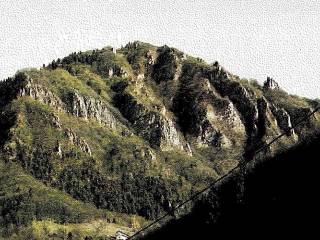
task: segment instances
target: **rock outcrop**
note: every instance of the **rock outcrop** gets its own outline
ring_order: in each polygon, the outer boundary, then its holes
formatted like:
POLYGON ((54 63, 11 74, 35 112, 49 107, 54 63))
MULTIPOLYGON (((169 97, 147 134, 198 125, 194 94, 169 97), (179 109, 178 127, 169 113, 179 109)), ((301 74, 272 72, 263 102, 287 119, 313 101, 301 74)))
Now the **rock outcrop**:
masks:
POLYGON ((83 139, 81 138, 69 128, 68 128, 66 129, 65 130, 65 135, 69 140, 72 144, 78 147, 85 153, 87 153, 90 157, 92 154, 91 149, 87 142, 83 139))
POLYGON ((175 149, 184 150, 183 145, 175 125, 173 121, 163 116, 156 112, 146 111, 144 114, 134 121, 134 126, 137 130, 138 134, 145 138, 153 147, 159 148, 164 151, 175 150, 175 149))
POLYGON ((210 82, 222 97, 226 97, 231 100, 231 101, 236 108, 240 115, 241 119, 246 127, 246 131, 248 136, 254 136, 257 132, 258 111, 257 106, 255 101, 245 88, 238 82, 232 81, 229 79, 227 74, 225 70, 219 69, 219 67, 215 67, 209 74, 209 78, 210 82))
POLYGON ((136 101, 132 95, 122 92, 115 95, 114 100, 115 104, 119 109, 122 114, 131 122, 137 133, 149 142, 151 146, 155 148, 159 148, 164 151, 176 149, 184 150, 184 145, 173 121, 170 119, 163 116, 159 113, 151 110, 136 101))
POLYGON ((63 156, 62 148, 60 143, 58 140, 56 143, 56 147, 55 145, 54 151, 59 158, 62 158, 63 156))
POLYGON ((91 118, 95 119, 100 123, 110 128, 115 129, 118 125, 117 120, 113 114, 110 110, 109 106, 108 106, 101 101, 100 100, 85 96, 79 94, 79 93, 75 91, 68 94, 68 96, 63 100, 66 106, 68 112, 75 116, 84 118, 85 119, 91 118))
POLYGON ((217 107, 217 108, 220 113, 220 120, 225 123, 232 128, 238 129, 239 131, 244 132, 244 126, 238 113, 232 102, 226 99, 224 100, 219 100, 224 103, 222 104, 218 104, 221 106, 217 107))
POLYGON ((90 97, 79 94, 75 89, 74 92, 70 92, 62 98, 62 100, 45 87, 39 84, 34 83, 31 78, 28 77, 25 85, 19 92, 18 96, 28 96, 34 99, 49 105, 59 110, 65 110, 71 114, 86 119, 92 118, 96 120, 107 127, 115 129, 118 125, 117 119, 113 114, 110 109, 111 107, 104 103, 100 100, 90 97))
POLYGON ((290 116, 291 122, 293 126, 297 126, 295 125, 300 124, 299 126, 295 127, 295 133, 299 136, 305 136, 308 131, 308 129, 316 129, 318 125, 318 120, 315 114, 311 115, 312 111, 314 110, 310 107, 290 107, 285 109, 288 113, 290 116), (300 125, 301 121, 304 121, 304 123, 300 125), (308 120, 306 118, 309 116, 308 120))
POLYGON ((198 147, 216 147, 229 148, 234 145, 240 145, 245 135, 244 126, 234 105, 228 98, 223 97, 218 93, 209 80, 209 79, 200 74, 191 75, 194 69, 188 67, 183 67, 182 72, 183 74, 180 78, 180 86, 173 100, 173 111, 178 118, 178 122, 184 134, 191 138, 195 136, 198 147))
POLYGON ((267 77, 267 79, 264 83, 264 89, 269 90, 279 90, 280 88, 278 84, 273 78, 267 77))
POLYGON ((211 123, 206 118, 200 125, 199 130, 199 134, 197 139, 198 145, 199 146, 201 145, 218 147, 223 146, 226 142, 221 140, 225 139, 225 136, 221 134, 221 132, 215 129, 211 123))
POLYGON ((212 71, 211 73, 213 78, 218 79, 224 78, 228 78, 229 77, 228 73, 225 69, 225 68, 220 65, 218 61, 215 61, 213 65, 212 66, 212 71))
POLYGON ((56 129, 60 129, 62 128, 61 125, 59 115, 58 117, 55 113, 51 113, 48 117, 50 122, 52 123, 53 127, 58 128, 56 129))
POLYGON ((271 110, 277 121, 277 123, 279 127, 282 131, 286 132, 290 135, 295 135, 295 133, 294 129, 289 129, 292 127, 291 118, 287 111, 286 110, 282 108, 278 108, 272 104, 270 107, 271 110))
POLYGON ((135 158, 138 159, 146 159, 151 161, 155 161, 156 159, 156 154, 151 149, 147 148, 138 148, 140 149, 135 149, 134 154, 135 158))
POLYGON ((27 77, 25 86, 19 91, 19 96, 28 96, 34 99, 49 105, 53 107, 58 109, 62 109, 64 105, 62 101, 49 90, 45 87, 39 84, 33 82, 33 80, 29 77, 27 77))
POLYGON ((217 97, 215 101, 210 106, 207 110, 207 117, 213 126, 218 126, 219 132, 221 134, 220 138, 222 139, 221 143, 221 147, 225 148, 229 148, 233 146, 241 146, 244 144, 246 136, 245 127, 236 108, 235 108, 233 104, 230 100, 217 97))
POLYGON ((153 65, 155 63, 155 59, 151 51, 150 50, 146 53, 147 63, 149 65, 153 65))
POLYGON ((113 77, 114 72, 113 68, 109 68, 108 73, 108 77, 111 77, 109 78, 113 77))
POLYGON ((257 135, 258 139, 262 139, 266 134, 267 128, 269 128, 271 124, 270 119, 271 116, 267 100, 263 97, 262 97, 258 99, 257 100, 258 119, 257 124, 257 135))

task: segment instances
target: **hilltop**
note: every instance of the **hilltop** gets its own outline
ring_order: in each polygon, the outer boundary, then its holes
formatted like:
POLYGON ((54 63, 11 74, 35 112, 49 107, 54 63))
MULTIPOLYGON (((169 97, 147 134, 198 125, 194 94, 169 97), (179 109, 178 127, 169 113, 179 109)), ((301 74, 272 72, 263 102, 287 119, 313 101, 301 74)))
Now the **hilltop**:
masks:
MULTIPOLYGON (((280 85, 269 77, 263 87, 255 81, 244 80, 223 68, 218 62, 208 63, 168 46, 157 47, 150 44, 136 41, 118 49, 110 47, 83 52, 73 53, 63 58, 55 60, 39 69, 31 69, 20 71, 13 77, 0 82, 0 190, 0 218, 1 234, 5 237, 29 234, 38 239, 53 234, 58 237, 64 232, 70 232, 75 240, 90 236, 97 239, 103 233, 102 229, 121 229, 128 233, 135 231, 143 224, 171 210, 174 205, 236 166, 243 153, 262 146, 284 131, 287 135, 265 152, 265 156, 272 156, 284 146, 292 146, 320 127, 320 115, 317 114, 304 125, 294 130, 288 130, 317 107, 318 101, 291 95, 283 91, 280 85), (90 231, 85 232, 78 230, 86 223, 90 225, 90 231)), ((102 235, 114 234, 115 230, 102 235)))

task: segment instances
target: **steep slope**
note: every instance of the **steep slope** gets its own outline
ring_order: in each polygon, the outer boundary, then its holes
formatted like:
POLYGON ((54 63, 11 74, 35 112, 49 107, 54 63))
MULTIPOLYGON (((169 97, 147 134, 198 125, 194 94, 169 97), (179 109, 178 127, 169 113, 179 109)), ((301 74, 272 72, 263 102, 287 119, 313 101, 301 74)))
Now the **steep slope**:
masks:
POLYGON ((174 238, 185 239, 200 239, 212 236, 216 238, 243 237, 250 239, 255 239, 262 236, 267 237, 295 237, 299 236, 312 237, 318 230, 316 219, 319 208, 319 194, 317 194, 319 161, 317 160, 318 150, 320 146, 320 134, 318 133, 291 149, 259 163, 249 168, 245 177, 245 192, 240 203, 237 192, 239 179, 238 172, 234 173, 214 189, 212 189, 199 199, 191 213, 179 219, 171 221, 162 228, 136 239, 170 239, 174 238))
POLYGON ((95 226, 95 222, 102 221, 103 223, 100 230, 109 229, 108 235, 115 235, 116 231, 121 229, 125 232, 130 233, 134 232, 141 225, 146 223, 142 217, 125 215, 112 212, 97 208, 90 204, 76 200, 69 195, 63 192, 46 185, 36 180, 29 174, 25 173, 21 167, 15 163, 5 164, 1 160, 0 165, 1 174, 0 181, 0 204, 1 216, 0 220, 1 230, 1 235, 6 239, 11 236, 14 239, 45 239, 51 234, 52 236, 56 235, 62 239, 70 232, 78 239, 82 239, 86 236, 97 236, 99 229, 95 226), (75 231, 81 223, 85 223, 89 226, 87 231, 75 231), (67 228, 65 232, 62 231, 66 223, 75 225, 74 229, 67 228), (47 229, 56 226, 52 231, 47 229))
MULTIPOLYGON (((157 47, 141 42, 133 42, 118 50, 108 47, 98 50, 74 53, 62 59, 58 59, 38 70, 32 69, 19 72, 15 76, 0 83, 0 132, 1 160, 4 167, 13 164, 18 167, 37 184, 45 184, 50 191, 57 191, 62 194, 69 194, 72 198, 94 205, 91 207, 129 214, 136 214, 152 220, 162 213, 170 210, 177 203, 237 165, 239 159, 245 151, 261 146, 282 132, 286 132, 287 136, 265 154, 274 154, 279 147, 291 145, 306 136, 319 126, 320 115, 317 115, 305 126, 289 132, 288 129, 311 111, 318 102, 286 94, 280 89, 271 87, 267 84, 263 87, 254 82, 242 79, 226 71, 216 62, 211 65, 167 46, 157 47)), ((41 216, 31 213, 38 221, 50 218, 60 224, 61 220, 50 215, 41 216)))

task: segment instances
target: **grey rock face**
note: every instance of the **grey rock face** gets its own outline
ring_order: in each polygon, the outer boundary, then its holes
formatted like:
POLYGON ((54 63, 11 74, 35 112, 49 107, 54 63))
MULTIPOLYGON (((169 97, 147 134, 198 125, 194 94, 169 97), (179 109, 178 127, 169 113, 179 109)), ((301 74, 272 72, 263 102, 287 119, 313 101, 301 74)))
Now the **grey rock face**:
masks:
POLYGON ((60 120, 58 115, 57 117, 57 115, 53 113, 49 115, 49 119, 53 126, 58 129, 61 129, 61 125, 60 120))
POLYGON ((19 94, 19 96, 29 96, 36 100, 40 100, 39 101, 54 107, 58 109, 62 109, 64 105, 61 100, 57 97, 50 91, 43 86, 35 83, 33 83, 32 79, 28 78, 27 79, 27 83, 24 88, 20 89, 19 94))
POLYGON ((173 121, 162 116, 156 112, 146 111, 142 116, 137 119, 133 124, 139 135, 143 137, 148 140, 152 147, 159 148, 162 150, 166 151, 170 150, 177 149, 183 150, 183 145, 181 141, 173 121))
POLYGON ((112 68, 109 68, 108 75, 109 77, 113 77, 114 72, 112 68))
POLYGON ((243 123, 242 123, 239 115, 236 109, 232 103, 233 102, 228 101, 228 103, 224 108, 222 112, 223 116, 223 120, 227 123, 232 127, 239 129, 244 130, 244 128, 243 123))
POLYGON ((68 97, 62 100, 45 87, 41 85, 34 83, 32 79, 28 78, 27 83, 24 88, 20 89, 19 96, 29 96, 34 99, 49 105, 59 110, 65 110, 73 115, 87 119, 90 118, 96 119, 98 122, 110 128, 116 129, 117 125, 117 120, 113 114, 110 110, 108 105, 97 99, 92 98, 81 95, 75 91, 68 94, 68 97))
POLYGON ((259 139, 263 138, 266 134, 267 129, 271 127, 271 124, 272 118, 271 114, 267 100, 263 97, 257 99, 258 118, 257 125, 257 135, 258 139, 259 139))
POLYGON ((271 90, 276 90, 280 89, 278 84, 273 78, 267 77, 267 79, 264 83, 264 89, 271 90))
POLYGON ((75 92, 69 94, 68 99, 69 100, 65 100, 65 103, 67 107, 67 111, 73 115, 87 119, 92 118, 96 119, 99 123, 103 124, 108 127, 113 129, 117 127, 117 121, 107 105, 96 99, 80 95, 79 93, 75 92))
POLYGON ((295 133, 294 129, 289 130, 292 126, 291 118, 287 111, 286 110, 282 108, 278 108, 273 105, 272 104, 270 108, 277 121, 279 128, 284 131, 287 132, 291 135, 295 135, 295 133))
POLYGON ((54 150, 58 157, 61 158, 62 158, 63 154, 61 145, 58 140, 56 143, 55 149, 54 150))
POLYGON ((155 60, 150 50, 146 53, 146 56, 148 65, 153 65, 155 62, 155 60))
POLYGON ((71 143, 78 147, 84 152, 91 156, 92 154, 91 149, 87 142, 83 139, 82 139, 75 133, 69 128, 68 127, 65 131, 65 134, 67 138, 68 138, 71 143))
POLYGON ((124 116, 131 122, 137 133, 149 142, 151 146, 155 148, 159 148, 165 151, 176 149, 184 150, 184 145, 180 137, 175 125, 173 121, 157 112, 150 110, 146 107, 135 100, 134 97, 129 94, 125 93, 120 93, 115 96, 114 100, 116 105, 124 116))
POLYGON ((257 130, 258 110, 255 101, 251 97, 247 90, 239 83, 234 81, 230 81, 225 74, 220 75, 216 76, 214 70, 210 75, 210 82, 219 93, 223 97, 228 97, 236 108, 239 113, 244 124, 246 128, 247 135, 250 136, 255 135, 257 130))
POLYGON ((207 113, 207 117, 210 122, 215 126, 219 126, 220 140, 220 147, 229 148, 235 145, 239 146, 243 144, 246 136, 245 129, 244 125, 240 118, 239 114, 231 101, 227 99, 223 99, 217 98, 214 102, 214 107, 208 108, 207 113))

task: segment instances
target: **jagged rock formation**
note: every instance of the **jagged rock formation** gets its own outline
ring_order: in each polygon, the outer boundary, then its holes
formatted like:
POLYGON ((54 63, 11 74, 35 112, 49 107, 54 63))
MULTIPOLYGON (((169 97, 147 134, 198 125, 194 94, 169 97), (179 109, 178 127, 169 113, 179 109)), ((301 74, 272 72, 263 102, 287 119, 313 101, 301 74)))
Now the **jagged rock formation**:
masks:
POLYGON ((264 83, 264 88, 270 90, 278 90, 280 89, 279 85, 273 78, 267 77, 267 79, 264 83))
POLYGON ((255 102, 248 92, 245 87, 242 86, 239 82, 231 81, 223 68, 218 67, 214 66, 210 75, 210 82, 220 94, 220 95, 224 97, 228 97, 235 106, 240 114, 240 116, 245 126, 248 137, 249 136, 255 135, 257 131, 257 127, 258 113, 257 106, 255 102))
MULTIPOLYGON (((140 42, 134 42, 114 51, 111 47, 85 52, 73 53, 66 57, 55 61, 39 70, 31 70, 20 72, 14 77, 0 83, 0 164, 7 164, 17 166, 37 184, 45 184, 47 189, 68 195, 78 200, 91 203, 99 208, 125 213, 136 214, 152 219, 171 209, 177 203, 237 165, 242 153, 248 149, 254 149, 260 147, 284 131, 288 135, 264 155, 273 154, 281 146, 295 143, 299 139, 303 138, 319 126, 320 116, 310 119, 309 123, 294 130, 289 129, 311 112, 315 102, 289 95, 276 88, 271 78, 265 88, 256 83, 240 78, 224 69, 218 62, 208 64, 200 59, 189 56, 176 49, 167 46, 159 47, 140 42)), ((30 217, 26 225, 40 213, 32 208, 30 217)), ((64 221, 49 213, 40 217, 64 221)), ((62 208, 62 215, 73 210, 62 208)), ((12 224, 7 218, 8 224, 12 224)))
POLYGON ((177 149, 183 150, 183 144, 178 133, 173 121, 165 117, 157 112, 149 110, 141 104, 140 104, 130 95, 122 92, 115 95, 114 99, 115 105, 119 108, 121 112, 133 125, 137 133, 149 142, 151 146, 155 148, 159 148, 165 151, 177 149))
POLYGON ((59 157, 60 158, 64 157, 63 156, 62 148, 60 143, 58 140, 57 142, 54 150, 59 157))
POLYGON ((152 54, 150 50, 146 53, 146 56, 148 65, 153 65, 155 62, 154 56, 152 54))
POLYGON ((64 101, 67 106, 67 110, 72 114, 78 117, 81 117, 85 119, 92 118, 96 119, 99 123, 103 123, 106 126, 110 128, 116 128, 117 126, 117 121, 109 109, 107 105, 96 99, 90 98, 91 97, 82 96, 78 93, 76 92, 72 92, 74 93, 69 93, 64 99, 64 101))
POLYGON ((206 146, 224 147, 225 148, 231 147, 231 141, 235 144, 239 144, 239 139, 232 138, 230 132, 235 133, 234 137, 244 136, 244 128, 237 112, 230 101, 221 97, 216 91, 207 79, 195 76, 190 82, 186 81, 181 84, 179 92, 173 100, 173 109, 178 118, 178 121, 185 134, 193 136, 197 139, 198 144, 206 146), (224 123, 228 123, 228 130, 223 127, 224 123), (231 137, 229 140, 227 136, 231 137))
POLYGON ((258 128, 258 130, 257 134, 259 138, 262 138, 266 133, 267 127, 270 126, 270 121, 269 123, 268 114, 270 117, 269 107, 267 101, 264 97, 257 99, 258 118, 257 124, 258 128))
POLYGON ((54 113, 53 113, 49 115, 49 121, 52 122, 53 126, 58 129, 61 129, 61 125, 59 116, 58 116, 54 113))
POLYGON ((24 87, 19 90, 19 96, 27 96, 31 97, 36 100, 40 101, 51 106, 55 107, 59 109, 63 108, 64 105, 61 100, 57 97, 50 91, 43 86, 35 83, 32 80, 29 76, 26 76, 25 85, 24 87))
POLYGON ((281 129, 291 135, 295 135, 295 131, 294 129, 290 129, 292 126, 291 120, 290 116, 287 111, 282 108, 280 109, 276 107, 273 105, 271 105, 271 110, 277 121, 277 123, 280 128, 281 129))
POLYGON ((96 99, 81 95, 77 92, 72 92, 64 96, 62 100, 45 87, 39 84, 33 82, 33 81, 30 77, 26 76, 26 83, 24 87, 20 89, 18 95, 22 97, 23 96, 28 96, 34 99, 54 107, 59 110, 66 110, 73 115, 84 118, 84 119, 93 118, 99 122, 110 128, 116 128, 118 123, 116 118, 110 110, 110 107, 106 104, 97 99, 96 99))

